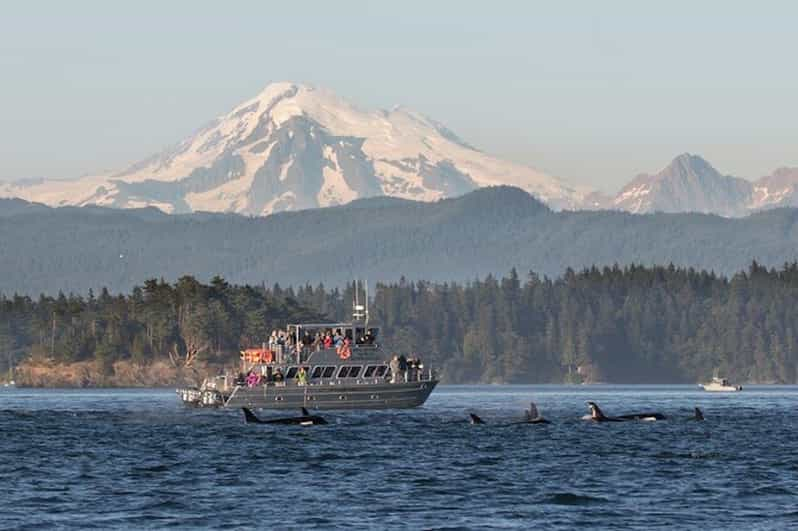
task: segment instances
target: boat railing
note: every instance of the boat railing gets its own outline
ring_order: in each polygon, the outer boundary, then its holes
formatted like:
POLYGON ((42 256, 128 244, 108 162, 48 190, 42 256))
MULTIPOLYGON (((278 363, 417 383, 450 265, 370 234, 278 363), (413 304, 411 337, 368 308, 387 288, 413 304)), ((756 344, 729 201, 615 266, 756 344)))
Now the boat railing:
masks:
POLYGON ((428 382, 436 379, 436 375, 433 369, 421 370, 413 377, 408 372, 403 377, 399 377, 394 381, 390 372, 382 377, 356 378, 310 378, 307 383, 301 384, 295 379, 289 379, 281 381, 264 381, 252 386, 245 384, 237 384, 233 387, 236 389, 243 387, 268 387, 273 388, 296 387, 305 387, 345 385, 365 385, 388 384, 396 384, 420 382, 428 382))

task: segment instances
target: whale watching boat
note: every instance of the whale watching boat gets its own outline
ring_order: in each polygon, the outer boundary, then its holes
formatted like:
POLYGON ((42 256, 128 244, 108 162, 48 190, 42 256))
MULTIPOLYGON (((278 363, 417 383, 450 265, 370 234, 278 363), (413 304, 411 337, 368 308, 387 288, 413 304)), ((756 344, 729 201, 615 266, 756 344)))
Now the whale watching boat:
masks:
POLYGON ((732 385, 727 379, 718 377, 718 371, 716 370, 711 381, 707 383, 699 384, 705 391, 720 392, 734 392, 742 390, 742 386, 736 385, 732 385))
POLYGON ((248 349, 241 352, 241 370, 236 376, 229 373, 205 380, 200 387, 178 389, 177 394, 185 404, 206 407, 280 409, 366 409, 411 408, 423 405, 437 384, 439 379, 432 369, 425 369, 419 358, 401 359, 386 352, 379 343, 379 328, 368 324, 368 309, 356 304, 352 322, 342 323, 307 323, 291 324, 283 331, 273 332, 268 344, 256 349, 248 349))

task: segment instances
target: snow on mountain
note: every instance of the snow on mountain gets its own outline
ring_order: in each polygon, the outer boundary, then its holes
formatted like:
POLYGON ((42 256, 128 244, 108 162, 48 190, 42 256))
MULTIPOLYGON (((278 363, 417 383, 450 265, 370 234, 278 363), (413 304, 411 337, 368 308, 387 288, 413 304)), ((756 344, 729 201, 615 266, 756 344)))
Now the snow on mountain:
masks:
POLYGON ((763 177, 754 182, 752 197, 749 207, 752 210, 759 210, 778 207, 798 207, 798 168, 785 168, 778 168, 772 175, 763 177))
POLYGON ((46 181, 0 185, 0 196, 13 196, 52 205, 76 205, 95 204, 122 208, 155 206, 167 212, 211 211, 266 215, 274 212, 343 204, 357 198, 384 195, 428 201, 462 194, 482 186, 505 184, 518 186, 555 208, 578 208, 587 193, 531 168, 494 158, 468 145, 441 124, 400 106, 390 111, 363 111, 327 90, 290 83, 274 83, 254 98, 220 117, 174 147, 112 175, 87 177, 73 181, 46 181))
POLYGON ((728 217, 742 216, 747 213, 746 206, 750 200, 751 190, 751 183, 743 179, 722 175, 700 156, 685 153, 676 157, 666 168, 654 175, 640 174, 624 187, 611 203, 614 208, 635 213, 642 213, 658 211, 667 212, 692 212, 713 213, 728 217))
POLYGON ((655 175, 644 174, 638 175, 613 198, 594 194, 587 195, 583 207, 591 209, 616 209, 634 213, 665 212, 697 212, 715 214, 726 217, 738 217, 747 215, 754 211, 785 206, 798 206, 798 168, 780 168, 771 175, 753 181, 721 174, 705 160, 699 156, 686 153, 677 157, 665 168, 655 175))

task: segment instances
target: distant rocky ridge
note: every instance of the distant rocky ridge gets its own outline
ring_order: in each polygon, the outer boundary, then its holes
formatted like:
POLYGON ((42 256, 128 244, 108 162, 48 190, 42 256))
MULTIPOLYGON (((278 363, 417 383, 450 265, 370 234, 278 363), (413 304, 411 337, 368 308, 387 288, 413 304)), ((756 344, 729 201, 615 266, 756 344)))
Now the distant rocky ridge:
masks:
POLYGON ((654 175, 644 174, 638 175, 613 198, 596 194, 587 196, 584 208, 593 209, 613 209, 636 213, 664 212, 668 213, 691 212, 709 213, 729 217, 741 217, 756 211, 787 206, 798 206, 798 168, 780 168, 771 175, 763 177, 754 182, 740 178, 721 174, 705 160, 699 156, 686 153, 677 157, 665 168, 654 175))

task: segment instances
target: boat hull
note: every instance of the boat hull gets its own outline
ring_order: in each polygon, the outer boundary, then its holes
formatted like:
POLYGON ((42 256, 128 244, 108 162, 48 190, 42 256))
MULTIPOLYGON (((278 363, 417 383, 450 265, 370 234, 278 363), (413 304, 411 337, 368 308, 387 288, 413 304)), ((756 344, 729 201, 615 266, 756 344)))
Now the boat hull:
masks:
MULTIPOLYGON (((192 400, 182 400, 193 405, 232 408, 269 409, 280 410, 305 408, 319 410, 397 409, 417 407, 424 404, 437 384, 437 380, 424 380, 415 382, 368 384, 349 384, 291 385, 281 386, 275 385, 248 387, 242 386, 235 388, 228 397, 220 395, 215 399, 208 399, 204 396, 207 391, 198 391, 191 395, 192 400)), ((185 396, 185 391, 177 391, 185 396)))
POLYGON ((742 386, 721 386, 709 384, 705 384, 700 386, 706 391, 713 392, 737 392, 742 390, 742 386))

